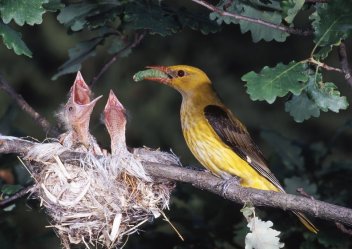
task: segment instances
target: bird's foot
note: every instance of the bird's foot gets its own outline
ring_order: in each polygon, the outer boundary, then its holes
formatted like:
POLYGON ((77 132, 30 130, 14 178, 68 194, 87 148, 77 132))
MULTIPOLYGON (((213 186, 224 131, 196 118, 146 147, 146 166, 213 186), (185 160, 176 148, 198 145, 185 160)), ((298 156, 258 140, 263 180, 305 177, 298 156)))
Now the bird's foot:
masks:
POLYGON ((232 176, 231 174, 231 176, 224 178, 224 179, 219 185, 220 188, 221 186, 221 195, 224 197, 226 197, 226 193, 231 185, 234 185, 239 186, 240 184, 240 178, 236 176, 232 176))

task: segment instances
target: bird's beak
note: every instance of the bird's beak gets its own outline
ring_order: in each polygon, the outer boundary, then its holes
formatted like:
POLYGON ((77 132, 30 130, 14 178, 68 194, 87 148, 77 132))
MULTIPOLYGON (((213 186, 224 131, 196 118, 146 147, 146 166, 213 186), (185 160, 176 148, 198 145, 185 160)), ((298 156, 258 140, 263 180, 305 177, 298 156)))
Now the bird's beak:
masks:
POLYGON ((112 137, 117 134, 119 129, 124 128, 121 126, 125 126, 126 122, 126 117, 125 113, 126 113, 125 109, 116 96, 111 89, 110 92, 108 100, 106 105, 104 109, 104 118, 105 124, 110 135, 112 137))
POLYGON ((99 99, 103 97, 102 95, 98 97, 91 101, 90 99, 91 91, 89 87, 84 80, 80 72, 78 71, 76 78, 72 87, 71 96, 72 99, 74 104, 79 106, 84 110, 92 110, 96 104, 96 103, 99 99))
POLYGON ((166 73, 169 71, 167 66, 157 66, 153 65, 155 66, 146 66, 146 68, 151 69, 155 69, 163 72, 166 73))
POLYGON ((99 96, 91 101, 91 102, 86 105, 93 106, 94 109, 94 105, 95 106, 97 101, 104 96, 102 95, 99 96))
POLYGON ((141 71, 137 73, 132 78, 136 81, 146 80, 159 82, 166 85, 170 83, 173 77, 172 72, 168 67, 164 66, 146 66, 147 70, 141 71))
POLYGON ((115 109, 120 111, 124 111, 125 109, 124 107, 117 98, 113 91, 111 90, 110 89, 109 97, 103 113, 108 112, 112 109, 115 109))
POLYGON ((90 98, 91 92, 88 86, 84 80, 80 72, 78 70, 76 78, 72 87, 71 93, 71 97, 72 97, 74 103, 77 104, 84 105, 89 103, 90 102, 90 98))
POLYGON ((76 109, 77 113, 76 114, 77 118, 80 123, 89 122, 91 114, 98 100, 104 96, 101 95, 96 98, 88 103, 88 104, 81 105, 76 103, 76 109))

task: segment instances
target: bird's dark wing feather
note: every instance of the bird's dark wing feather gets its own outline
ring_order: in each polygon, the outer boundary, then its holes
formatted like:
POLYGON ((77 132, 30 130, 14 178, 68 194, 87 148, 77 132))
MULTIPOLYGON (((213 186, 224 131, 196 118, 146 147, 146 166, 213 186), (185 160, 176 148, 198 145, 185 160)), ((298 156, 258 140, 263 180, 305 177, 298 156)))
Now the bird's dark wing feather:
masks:
POLYGON ((236 120, 230 112, 220 106, 214 105, 209 105, 205 107, 204 112, 205 117, 208 121, 211 126, 224 143, 228 146, 238 155, 250 165, 261 175, 268 179, 272 183, 282 191, 284 191, 279 182, 267 166, 263 155, 257 146, 253 141, 245 127, 244 127, 240 121, 236 120))

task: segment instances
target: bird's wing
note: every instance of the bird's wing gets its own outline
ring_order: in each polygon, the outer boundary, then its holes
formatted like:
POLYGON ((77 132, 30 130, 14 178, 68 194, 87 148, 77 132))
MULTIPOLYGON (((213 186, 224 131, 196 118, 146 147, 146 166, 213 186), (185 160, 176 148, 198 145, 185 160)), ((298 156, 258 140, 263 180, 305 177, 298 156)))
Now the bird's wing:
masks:
POLYGON ((210 125, 225 144, 228 146, 238 155, 257 171, 261 175, 267 179, 282 191, 285 192, 277 179, 270 170, 266 164, 265 160, 263 155, 257 146, 253 141, 244 125, 240 121, 235 118, 231 112, 227 110, 220 106, 214 105, 209 105, 204 108, 204 113, 205 117, 210 125))

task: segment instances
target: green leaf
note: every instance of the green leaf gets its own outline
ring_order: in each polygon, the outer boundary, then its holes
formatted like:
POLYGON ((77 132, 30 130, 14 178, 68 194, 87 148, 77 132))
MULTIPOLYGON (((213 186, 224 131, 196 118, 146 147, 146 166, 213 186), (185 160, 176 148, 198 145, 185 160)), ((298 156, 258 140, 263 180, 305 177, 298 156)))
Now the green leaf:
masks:
POLYGON ((287 23, 292 23, 292 22, 297 14, 302 8, 305 2, 305 0, 284 0, 280 2, 281 7, 286 16, 285 18, 284 18, 287 23))
POLYGON ((319 76, 314 79, 310 80, 307 91, 310 95, 312 99, 316 104, 322 111, 326 112, 330 110, 337 113, 341 110, 347 109, 348 105, 347 100, 345 96, 340 96, 340 92, 337 89, 336 84, 329 82, 322 82, 322 77, 319 73, 319 76))
MULTIPOLYGON (((217 7, 224 10, 226 9, 227 12, 266 21, 275 24, 281 24, 282 20, 282 17, 279 11, 280 7, 278 3, 274 2, 269 2, 266 4, 262 3, 252 4, 246 4, 242 2, 232 1, 229 5, 229 1, 220 1, 217 7)), ((257 42, 261 40, 269 41, 274 40, 281 42, 285 41, 289 34, 285 32, 258 24, 251 22, 240 20, 236 18, 231 17, 227 16, 222 16, 216 12, 212 12, 209 16, 210 19, 216 21, 219 25, 223 23, 229 24, 231 23, 236 24, 240 23, 241 32, 245 33, 250 30, 252 36, 253 42, 257 42)))
POLYGON ((100 5, 93 9, 86 18, 85 18, 90 29, 94 29, 102 27, 106 28, 112 26, 112 28, 117 29, 117 27, 119 27, 121 23, 121 19, 118 15, 123 13, 123 9, 118 6, 106 4, 105 5, 101 4, 100 5))
POLYGON ((60 10, 64 8, 65 6, 62 2, 61 4, 61 0, 48 0, 47 2, 43 4, 43 6, 46 11, 55 12, 58 10, 60 10))
MULTIPOLYGON (((73 31, 79 31, 88 26, 90 29, 94 29, 102 27, 108 28, 108 23, 112 23, 118 18, 118 14, 122 13, 121 3, 116 1, 116 2, 111 1, 103 2, 105 1, 98 2, 96 3, 77 3, 68 5, 63 9, 57 17, 58 21, 68 27, 73 31)), ((121 21, 117 22, 120 23, 121 21)))
POLYGON ((334 112, 338 112, 342 109, 347 109, 348 103, 345 96, 340 96, 340 93, 337 89, 336 85, 330 82, 323 82, 321 73, 317 72, 317 73, 309 75, 309 80, 307 86, 304 90, 301 95, 297 96, 293 96, 291 100, 286 102, 285 106, 285 110, 291 114, 296 122, 302 122, 312 117, 317 117, 320 115, 320 111, 326 112, 330 110, 334 112))
POLYGON ((9 49, 13 49, 16 54, 19 55, 25 55, 29 57, 32 57, 32 53, 26 45, 21 38, 21 33, 17 32, 11 28, 7 25, 5 25, 1 20, 0 23, 0 36, 2 36, 3 41, 7 48, 9 49))
POLYGON ((90 11, 94 9, 96 6, 95 4, 79 3, 77 4, 72 4, 67 6, 63 9, 61 10, 59 15, 57 16, 57 20, 62 24, 63 24, 67 27, 68 27, 73 31, 78 31, 83 29, 85 24, 87 23, 86 17, 90 11))
POLYGON ((331 45, 326 45, 328 46, 320 47, 319 51, 314 53, 313 56, 316 60, 322 60, 328 57, 328 56, 332 50, 333 46, 331 45))
POLYGON ((82 65, 83 61, 90 57, 95 56, 96 52, 95 51, 96 47, 104 41, 104 37, 97 37, 90 40, 81 42, 76 44, 76 46, 68 50, 70 59, 60 66, 57 73, 51 78, 55 81, 58 77, 62 75, 71 73, 76 72, 81 69, 81 63, 82 65))
POLYGON ((275 132, 271 131, 262 131, 260 135, 261 135, 261 137, 265 139, 268 144, 275 150, 276 154, 280 156, 282 161, 286 167, 292 170, 302 170, 304 165, 304 160, 302 156, 302 148, 296 144, 292 140, 285 137, 275 132))
MULTIPOLYGON (((220 25, 224 22, 226 24, 230 24, 232 23, 237 24, 240 22, 235 18, 233 18, 229 16, 223 16, 216 12, 211 12, 209 15, 209 19, 213 21, 216 21, 218 25, 220 25)), ((231 13, 239 14, 241 10, 236 7, 239 6, 233 3, 230 3, 224 0, 221 0, 216 7, 220 9, 228 12, 231 13)))
POLYGON ((215 33, 221 30, 221 26, 217 24, 217 23, 210 20, 207 15, 198 13, 191 13, 187 11, 184 9, 179 9, 181 10, 177 11, 176 15, 182 27, 189 27, 190 29, 198 31, 198 30, 202 33, 206 35, 210 33, 215 33))
POLYGON ((328 3, 320 4, 316 4, 316 11, 310 17, 311 20, 313 20, 312 25, 314 29, 314 33, 315 37, 314 40, 317 46, 338 45, 343 40, 350 36, 352 31, 352 1, 339 0, 335 0, 328 3))
MULTIPOLYGON (((250 30, 253 42, 258 42, 261 40, 270 41, 274 40, 280 42, 284 42, 289 35, 290 34, 279 30, 262 25, 251 22, 241 20, 240 22, 241 33, 245 33, 250 30)), ((273 24, 281 24, 282 20, 282 17, 280 13, 276 11, 272 11, 260 10, 256 9, 251 6, 244 5, 243 10, 241 14, 248 17, 251 17, 269 22, 273 24)))
POLYGON ((245 206, 244 207, 240 209, 240 211, 247 220, 251 218, 255 215, 255 207, 253 207, 253 205, 249 203, 250 204, 245 204, 245 206))
POLYGON ((273 68, 265 66, 258 74, 252 71, 244 75, 241 79, 246 82, 247 92, 252 100, 265 100, 270 104, 274 102, 277 97, 282 97, 290 92, 296 95, 300 94, 303 88, 304 89, 309 78, 306 72, 307 64, 302 62, 297 62, 293 61, 286 65, 280 63, 273 68))
POLYGON ((307 92, 302 92, 299 96, 294 95, 291 100, 287 101, 285 104, 285 111, 290 113, 290 114, 294 119, 295 121, 299 123, 312 117, 318 117, 320 114, 320 110, 316 103, 310 99, 306 93, 307 92))
POLYGON ((126 28, 137 30, 148 30, 150 34, 158 34, 162 36, 170 35, 180 30, 180 26, 175 19, 172 12, 167 11, 160 5, 155 4, 142 2, 137 1, 129 4, 126 6, 125 15, 123 20, 126 24, 126 28))
POLYGON ((7 185, 3 185, 1 189, 1 192, 6 195, 12 195, 14 194, 23 188, 21 185, 11 185, 5 184, 7 185))
POLYGON ((190 28, 194 30, 198 30, 205 34, 218 32, 222 28, 217 23, 213 22, 203 13, 192 13, 183 8, 177 9, 167 8, 160 4, 154 4, 150 2, 140 2, 127 3, 123 22, 128 29, 138 30, 140 29, 149 31, 149 33, 164 36, 170 35, 177 32, 186 27, 190 28))
POLYGON ((13 19, 18 25, 22 26, 26 23, 30 25, 38 24, 42 23, 42 15, 46 12, 42 5, 49 0, 2 0, 1 2, 0 9, 1 17, 4 23, 7 24, 13 19))

